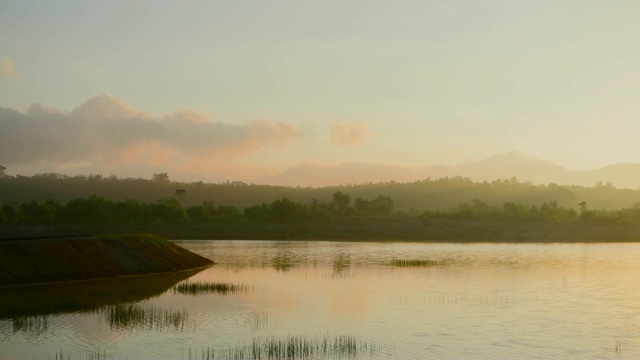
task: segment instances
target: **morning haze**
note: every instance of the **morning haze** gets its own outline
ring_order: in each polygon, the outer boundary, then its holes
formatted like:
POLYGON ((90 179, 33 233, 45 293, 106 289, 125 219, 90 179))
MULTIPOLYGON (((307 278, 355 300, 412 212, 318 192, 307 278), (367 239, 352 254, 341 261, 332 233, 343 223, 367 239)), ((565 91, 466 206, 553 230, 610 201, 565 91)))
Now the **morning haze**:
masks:
MULTIPOLYGON (((414 180, 428 174, 421 168, 434 165, 455 166, 514 151, 576 171, 591 170, 619 163, 637 163, 638 110, 636 106, 639 50, 636 2, 564 1, 557 2, 439 1, 396 3, 385 1, 304 3, 283 0, 271 2, 253 1, 167 1, 153 7, 146 2, 87 3, 66 1, 36 5, 17 1, 3 2, 0 14, 0 105, 2 109, 0 161, 11 175, 52 172, 147 177, 156 172, 171 172, 173 180, 265 182, 301 165, 317 171, 362 163, 362 172, 335 178, 337 182, 359 182, 375 173, 371 167, 400 167, 397 180, 414 180)), ((388 175, 370 180, 390 180, 388 175)), ((498 169, 493 179, 504 175, 498 169)))
POLYGON ((0 339, 0 359, 439 359, 640 358, 640 314, 637 310, 640 240, 640 2, 633 0, 481 0, 314 0, 196 0, 34 1, 0 0, 0 339))

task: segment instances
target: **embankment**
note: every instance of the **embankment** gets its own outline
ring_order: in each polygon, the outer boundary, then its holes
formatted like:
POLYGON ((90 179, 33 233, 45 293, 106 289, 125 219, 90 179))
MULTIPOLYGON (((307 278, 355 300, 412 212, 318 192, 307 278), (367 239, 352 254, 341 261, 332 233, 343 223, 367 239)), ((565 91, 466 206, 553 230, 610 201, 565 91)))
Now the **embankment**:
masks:
POLYGON ((212 261, 178 246, 160 237, 149 234, 139 235, 120 235, 80 238, 64 238, 0 241, 0 286, 63 281, 83 280, 124 276, 172 272, 198 268, 213 265, 212 261))

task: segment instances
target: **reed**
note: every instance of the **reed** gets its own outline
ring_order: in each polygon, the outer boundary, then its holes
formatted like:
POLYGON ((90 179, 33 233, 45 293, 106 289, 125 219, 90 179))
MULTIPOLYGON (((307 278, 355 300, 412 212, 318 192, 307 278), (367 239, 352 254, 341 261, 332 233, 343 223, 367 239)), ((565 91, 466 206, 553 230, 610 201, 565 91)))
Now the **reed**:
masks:
POLYGON ((222 294, 222 295, 247 292, 249 289, 246 285, 214 282, 206 283, 208 282, 184 282, 173 287, 172 290, 175 295, 177 293, 187 295, 200 295, 210 293, 222 294))
POLYGON ((45 333, 48 329, 48 316, 25 316, 21 317, 11 318, 12 325, 12 329, 14 333, 23 332, 38 335, 45 333))
POLYGON ((437 260, 405 259, 393 259, 390 263, 391 266, 398 267, 425 267, 448 265, 451 262, 447 260, 437 260))
POLYGON ((256 331, 261 330, 266 328, 270 325, 272 321, 272 317, 266 312, 252 312, 251 316, 245 319, 245 325, 251 328, 252 331, 256 331))
POLYGON ((56 352, 53 356, 49 355, 48 359, 51 360, 106 360, 108 357, 106 351, 104 350, 101 352, 99 348, 95 349, 89 350, 83 352, 79 354, 73 354, 76 356, 72 356, 72 353, 65 353, 62 351, 56 352))
POLYGON ((354 336, 348 335, 331 336, 325 335, 318 338, 303 336, 291 336, 281 339, 276 338, 254 339, 250 345, 243 345, 217 351, 211 348, 203 349, 199 355, 189 349, 188 354, 188 360, 202 359, 245 360, 282 360, 305 359, 339 359, 344 358, 392 356, 391 348, 365 342, 354 336))
POLYGON ((131 304, 118 304, 104 307, 101 312, 111 328, 121 329, 122 328, 144 328, 148 329, 172 327, 177 330, 183 330, 188 316, 186 310, 177 311, 162 309, 153 305, 131 304))
POLYGON ((279 253, 272 259, 271 264, 272 268, 280 272, 285 272, 297 266, 300 262, 296 261, 292 255, 287 253, 279 253))

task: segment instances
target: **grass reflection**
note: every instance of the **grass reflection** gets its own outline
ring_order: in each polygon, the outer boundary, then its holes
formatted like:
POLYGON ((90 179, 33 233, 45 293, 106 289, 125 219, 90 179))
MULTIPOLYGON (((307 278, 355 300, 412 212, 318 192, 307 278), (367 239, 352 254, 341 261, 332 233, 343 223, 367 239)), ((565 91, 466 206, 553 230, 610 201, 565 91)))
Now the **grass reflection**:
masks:
POLYGON ((253 311, 249 318, 245 319, 245 325, 251 328, 252 331, 257 331, 265 329, 272 323, 272 317, 266 312, 257 312, 253 311))
POLYGON ((295 267, 298 263, 289 252, 279 252, 272 260, 271 265, 276 271, 280 271, 285 272, 295 267))
POLYGON ((348 271, 351 265, 351 259, 349 255, 347 254, 339 254, 334 258, 333 263, 333 272, 339 274, 345 271, 348 271))
POLYGON ((189 349, 186 358, 190 360, 200 359, 251 360, 266 359, 270 360, 299 359, 355 358, 365 356, 392 356, 392 348, 370 343, 351 335, 332 336, 326 335, 321 337, 315 338, 304 336, 291 336, 281 339, 276 338, 254 339, 250 344, 218 350, 211 348, 201 349, 200 355, 196 350, 189 349))
POLYGON ((48 316, 24 316, 11 319, 12 323, 12 329, 14 333, 22 332, 31 334, 38 335, 45 333, 48 329, 48 316))
POLYGON ((187 282, 176 285, 172 288, 173 294, 177 293, 187 295, 200 295, 210 293, 223 294, 223 295, 235 293, 243 293, 248 291, 248 286, 241 284, 235 284, 215 282, 187 282))
POLYGON ((111 328, 119 329, 132 328, 154 329, 171 327, 177 330, 183 330, 185 326, 188 315, 185 309, 179 311, 163 309, 153 305, 143 304, 116 304, 118 305, 106 306, 101 311, 103 317, 109 324, 111 328))
POLYGON ((79 360, 106 360, 108 357, 104 349, 101 353, 100 349, 96 349, 90 350, 84 352, 76 357, 72 357, 70 352, 65 354, 63 351, 56 352, 53 356, 48 357, 49 360, 72 360, 70 359, 79 360))
POLYGON ((452 261, 444 260, 436 260, 406 259, 395 259, 391 260, 390 265, 396 267, 423 267, 440 266, 449 264, 452 261))

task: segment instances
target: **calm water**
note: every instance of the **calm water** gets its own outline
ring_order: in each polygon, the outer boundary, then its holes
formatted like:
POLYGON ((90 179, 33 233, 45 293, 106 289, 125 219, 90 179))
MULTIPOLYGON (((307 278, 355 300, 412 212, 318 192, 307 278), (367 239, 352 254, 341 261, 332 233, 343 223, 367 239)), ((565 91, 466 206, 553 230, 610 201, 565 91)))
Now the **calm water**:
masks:
POLYGON ((57 285, 33 290, 0 290, 0 359, 63 359, 121 359, 201 359, 206 354, 220 356, 244 354, 247 359, 251 345, 296 338, 311 346, 342 339, 355 342, 356 353, 338 350, 315 354, 312 358, 327 358, 476 359, 516 358, 585 359, 640 359, 640 244, 472 244, 224 241, 181 241, 176 243, 216 261, 218 265, 197 273, 142 278, 68 286, 57 285), (176 283, 220 282, 245 286, 239 292, 186 294, 174 291, 176 283), (392 260, 430 260, 414 266, 392 266, 392 260))

